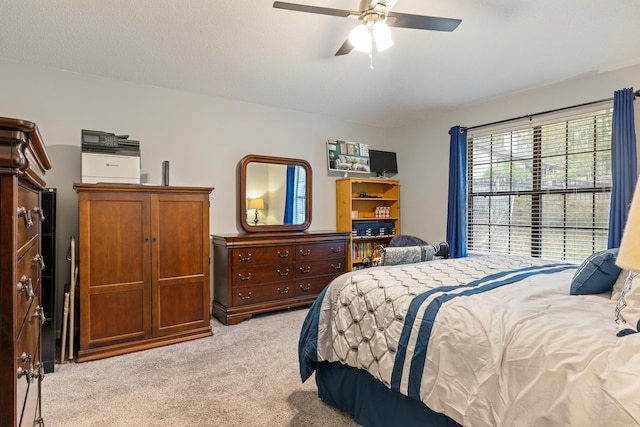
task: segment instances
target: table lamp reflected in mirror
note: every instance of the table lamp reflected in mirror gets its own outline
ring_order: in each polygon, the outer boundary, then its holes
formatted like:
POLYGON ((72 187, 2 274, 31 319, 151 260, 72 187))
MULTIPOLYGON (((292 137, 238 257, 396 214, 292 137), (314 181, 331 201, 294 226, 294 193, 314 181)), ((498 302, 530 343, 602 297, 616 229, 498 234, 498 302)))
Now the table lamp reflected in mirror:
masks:
POLYGON ((254 225, 257 225, 259 220, 258 219, 258 210, 263 209, 264 209, 264 200, 261 198, 254 198, 252 199, 248 199, 248 210, 255 210, 255 217, 253 221, 254 225))

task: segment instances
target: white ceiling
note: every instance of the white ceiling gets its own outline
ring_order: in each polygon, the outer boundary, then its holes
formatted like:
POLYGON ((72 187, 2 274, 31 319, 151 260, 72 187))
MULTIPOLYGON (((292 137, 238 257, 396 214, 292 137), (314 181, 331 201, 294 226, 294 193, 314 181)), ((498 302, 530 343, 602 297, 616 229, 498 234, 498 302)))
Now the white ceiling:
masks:
MULTIPOLYGON (((0 58, 123 80, 343 118, 382 127, 396 127, 433 109, 454 108, 598 72, 640 64, 640 0, 399 0, 393 11, 463 19, 460 25, 453 33, 393 28, 394 47, 373 57, 373 70, 367 55, 355 51, 343 57, 333 56, 355 24, 352 19, 274 9, 272 0, 4 0, 0 1, 0 58)), ((359 0, 289 0, 294 3, 357 10, 359 0)))

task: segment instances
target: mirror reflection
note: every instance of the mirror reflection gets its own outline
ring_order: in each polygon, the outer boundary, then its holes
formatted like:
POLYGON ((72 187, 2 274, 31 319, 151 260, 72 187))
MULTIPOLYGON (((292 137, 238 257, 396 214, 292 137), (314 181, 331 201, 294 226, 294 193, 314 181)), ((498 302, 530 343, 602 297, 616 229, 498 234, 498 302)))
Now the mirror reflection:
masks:
POLYGON ((307 162, 302 160, 261 156, 247 156, 241 163, 241 187, 240 202, 242 206, 240 214, 242 227, 247 231, 303 230, 308 228, 310 221, 310 175, 311 169, 307 162))
POLYGON ((247 195, 248 215, 247 222, 254 225, 274 225, 293 224, 298 225, 303 224, 306 218, 306 172, 301 166, 264 163, 253 162, 247 165, 246 175, 247 179, 247 195))

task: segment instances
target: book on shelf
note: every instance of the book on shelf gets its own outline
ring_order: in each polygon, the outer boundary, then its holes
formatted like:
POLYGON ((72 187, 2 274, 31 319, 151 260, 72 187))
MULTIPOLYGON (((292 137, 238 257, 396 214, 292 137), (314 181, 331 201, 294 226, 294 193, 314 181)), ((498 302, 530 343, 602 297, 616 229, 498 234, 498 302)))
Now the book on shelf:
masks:
POLYGON ((362 242, 352 242, 352 251, 351 256, 354 261, 354 270, 357 264, 370 264, 371 260, 381 256, 381 250, 388 245, 384 243, 373 241, 364 241, 362 242))

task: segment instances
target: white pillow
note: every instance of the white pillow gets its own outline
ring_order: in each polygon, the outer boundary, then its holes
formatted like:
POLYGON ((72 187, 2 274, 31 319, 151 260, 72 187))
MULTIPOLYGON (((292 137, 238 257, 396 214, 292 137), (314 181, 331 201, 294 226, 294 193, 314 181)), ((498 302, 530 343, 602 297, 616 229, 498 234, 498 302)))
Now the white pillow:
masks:
POLYGON ((623 336, 639 332, 640 330, 640 275, 635 275, 634 279, 627 282, 624 287, 615 310, 616 320, 618 324, 618 331, 617 336, 623 336))
POLYGON ((617 279, 614 283, 612 290, 611 299, 613 301, 618 301, 620 297, 620 294, 626 282, 627 276, 628 278, 629 271, 625 269, 622 269, 619 274, 617 279))

